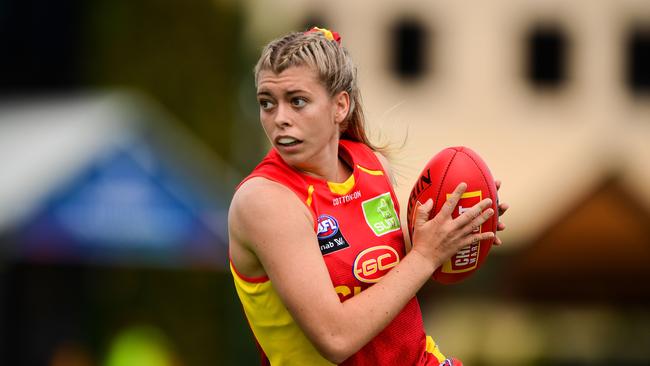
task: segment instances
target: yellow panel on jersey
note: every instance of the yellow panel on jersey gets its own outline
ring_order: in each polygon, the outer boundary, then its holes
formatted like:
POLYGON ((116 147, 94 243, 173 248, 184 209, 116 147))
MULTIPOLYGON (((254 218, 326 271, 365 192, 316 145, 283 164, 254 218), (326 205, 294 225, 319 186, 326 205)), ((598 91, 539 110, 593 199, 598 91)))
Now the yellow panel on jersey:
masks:
POLYGON ((320 355, 298 326, 278 296, 269 279, 258 282, 249 282, 241 277, 231 263, 230 268, 234 279, 235 287, 254 335, 264 352, 269 358, 270 364, 274 366, 299 365, 333 365, 320 355))
POLYGON ((354 174, 351 174, 349 178, 345 181, 341 183, 331 182, 328 181, 327 184, 331 192, 336 194, 343 195, 344 195, 350 192, 350 190, 354 187, 355 183, 355 181, 354 174))
POLYGON ((362 171, 371 175, 380 176, 384 175, 383 171, 379 170, 374 170, 368 169, 362 166, 357 164, 357 167, 362 171))
POLYGON ((434 355, 438 361, 438 362, 442 363, 446 358, 440 351, 437 345, 431 336, 427 336, 426 339, 426 352, 427 352, 434 355))
POLYGON ((309 185, 308 190, 308 196, 305 202, 305 203, 307 206, 311 206, 312 201, 313 197, 312 197, 314 189, 314 187, 313 185, 309 185))

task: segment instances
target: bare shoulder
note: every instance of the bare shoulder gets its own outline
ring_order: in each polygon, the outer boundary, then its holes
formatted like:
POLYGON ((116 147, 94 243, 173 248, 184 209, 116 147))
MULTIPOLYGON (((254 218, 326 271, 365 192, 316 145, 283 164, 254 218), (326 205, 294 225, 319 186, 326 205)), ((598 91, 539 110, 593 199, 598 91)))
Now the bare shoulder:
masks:
POLYGON ((266 226, 260 223, 278 220, 304 217, 308 222, 311 221, 311 215, 306 207, 294 193, 288 188, 276 182, 260 177, 256 177, 245 182, 235 193, 232 200, 229 212, 229 226, 231 230, 244 229, 248 230, 266 226))
POLYGON ((313 220, 310 212, 295 194, 288 188, 276 182, 261 177, 250 179, 240 186, 233 196, 228 215, 228 228, 231 260, 237 269, 243 274, 250 276, 259 276, 267 274, 262 263, 272 248, 278 248, 286 243, 292 243, 291 239, 284 237, 292 233, 299 233, 303 235, 313 230, 313 220))
POLYGON ((234 194, 231 204, 231 212, 237 212, 242 209, 261 208, 269 208, 276 207, 278 202, 283 201, 293 194, 290 189, 278 183, 262 177, 256 177, 248 180, 241 185, 234 194))

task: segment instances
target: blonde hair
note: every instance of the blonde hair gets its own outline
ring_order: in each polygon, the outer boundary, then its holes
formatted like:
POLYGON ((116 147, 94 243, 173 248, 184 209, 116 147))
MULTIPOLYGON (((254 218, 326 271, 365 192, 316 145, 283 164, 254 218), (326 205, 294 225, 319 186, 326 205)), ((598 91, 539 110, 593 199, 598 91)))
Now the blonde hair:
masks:
POLYGON ((261 56, 255 67, 255 83, 257 87, 260 72, 266 70, 278 74, 291 67, 302 66, 308 66, 317 72, 320 80, 331 96, 343 91, 347 92, 350 97, 350 108, 344 121, 341 125, 341 133, 340 138, 364 143, 373 150, 377 151, 382 149, 375 146, 369 141, 365 128, 365 119, 362 107, 360 91, 357 82, 357 68, 347 50, 334 40, 329 40, 320 32, 311 32, 307 33, 298 32, 288 34, 272 41, 263 49, 261 56))

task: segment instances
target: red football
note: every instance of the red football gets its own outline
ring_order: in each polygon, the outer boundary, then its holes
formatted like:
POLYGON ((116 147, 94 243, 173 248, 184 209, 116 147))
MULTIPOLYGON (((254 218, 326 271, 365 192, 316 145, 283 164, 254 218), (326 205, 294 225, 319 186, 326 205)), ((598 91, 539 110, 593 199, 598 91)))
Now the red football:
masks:
MULTIPOLYGON (((490 171, 485 163, 477 153, 466 147, 451 147, 443 150, 434 156, 425 166, 411 191, 408 202, 407 219, 409 234, 412 240, 414 217, 417 208, 431 197, 434 205, 429 218, 433 218, 440 210, 447 198, 461 182, 465 182, 467 187, 451 217, 457 217, 463 212, 485 198, 491 198, 493 203, 492 208, 497 213, 497 189, 490 171)), ((461 281, 475 272, 485 260, 495 239, 489 239, 472 244, 462 249, 433 273, 433 280, 445 284, 449 284, 461 281)), ((492 231, 496 233, 498 219, 498 215, 494 214, 479 228, 480 232, 492 231)))

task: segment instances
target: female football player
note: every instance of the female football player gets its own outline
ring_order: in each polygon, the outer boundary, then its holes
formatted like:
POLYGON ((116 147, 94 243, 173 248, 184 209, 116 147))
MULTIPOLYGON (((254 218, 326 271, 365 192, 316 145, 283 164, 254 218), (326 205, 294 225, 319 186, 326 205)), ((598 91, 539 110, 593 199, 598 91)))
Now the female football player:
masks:
POLYGON ((454 220, 451 214, 467 185, 461 183, 438 215, 428 220, 433 204, 431 199, 418 209, 411 250, 407 253, 399 218, 399 209, 387 160, 366 136, 356 68, 336 32, 315 28, 307 32, 290 34, 268 43, 254 69, 261 124, 272 146, 266 157, 238 187, 232 201, 229 214, 230 260, 237 292, 266 364, 277 365, 459 365, 458 361, 446 360, 425 332, 416 293, 438 267, 460 249, 473 242, 493 238, 493 232, 472 232, 494 213, 487 198, 454 220))

